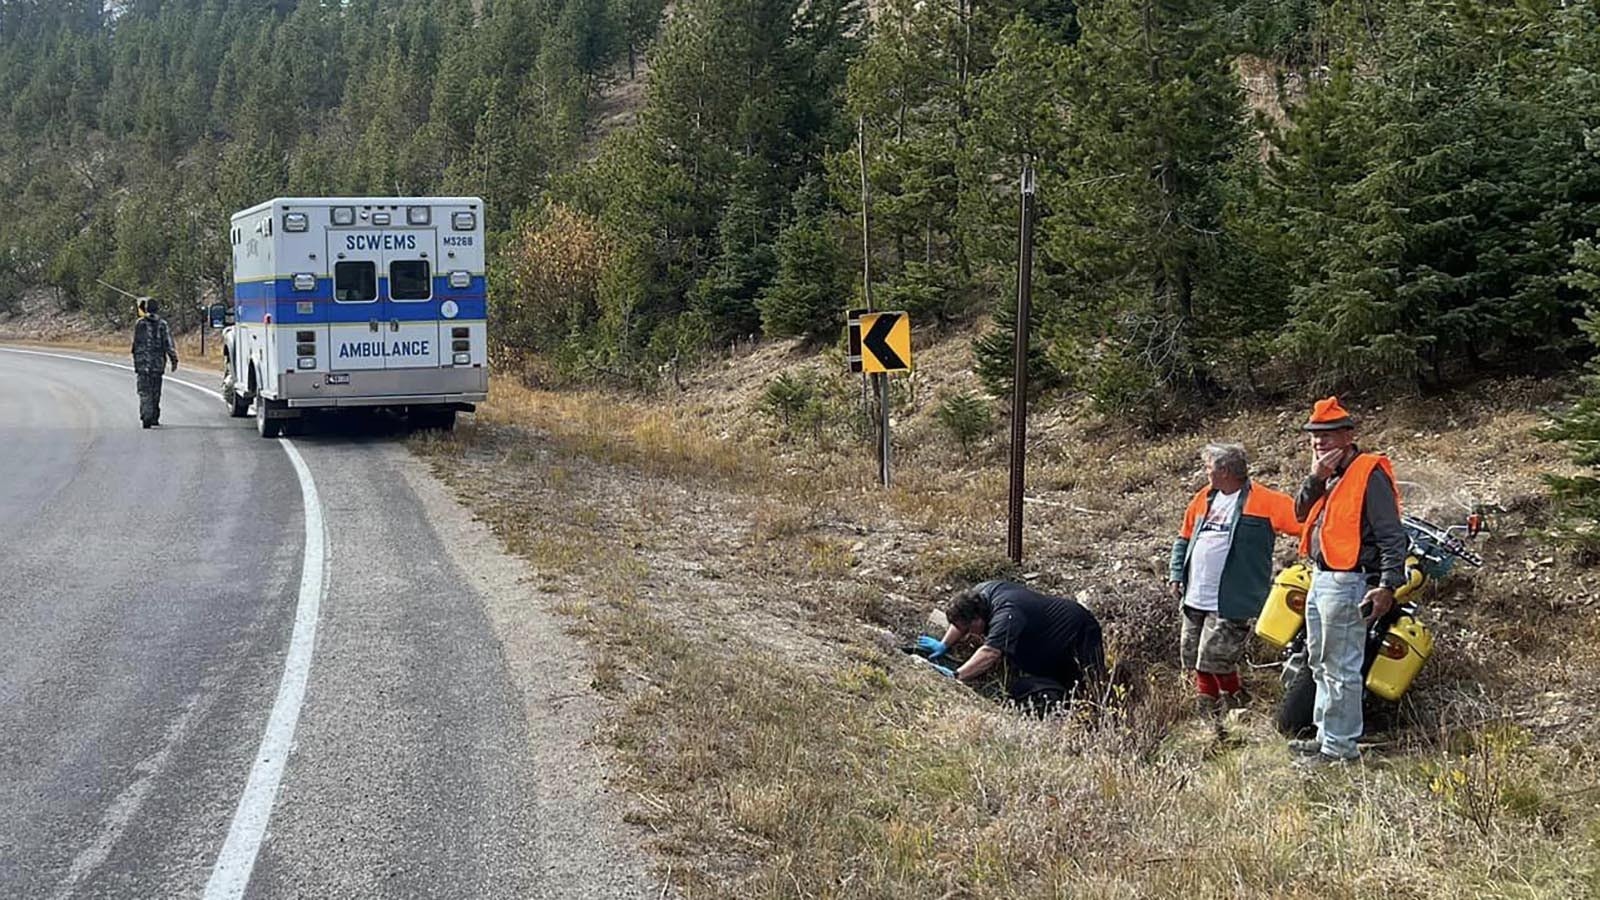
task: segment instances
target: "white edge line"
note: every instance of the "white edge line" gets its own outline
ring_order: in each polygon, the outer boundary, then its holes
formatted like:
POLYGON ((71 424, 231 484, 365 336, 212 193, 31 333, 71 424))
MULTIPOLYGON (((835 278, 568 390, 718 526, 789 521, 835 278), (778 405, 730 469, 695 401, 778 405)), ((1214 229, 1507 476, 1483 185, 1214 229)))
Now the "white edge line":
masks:
MULTIPOLYGON (((292 743, 307 686, 321 602, 325 592, 325 527, 318 493, 308 466, 289 438, 277 441, 287 455, 299 480, 304 514, 304 548, 300 588, 293 631, 280 684, 258 752, 252 764, 249 777, 203 895, 206 900, 243 897, 266 831, 292 743)), ((131 366, 87 357, 1 346, 0 351, 65 359, 134 372, 131 366)), ((221 393, 185 380, 168 376, 172 381, 222 400, 221 393)))
POLYGON ((204 891, 205 900, 243 897, 263 840, 293 740, 308 681, 321 602, 325 589, 325 533, 320 501, 309 468, 292 442, 280 440, 298 476, 304 509, 304 559, 295 622, 279 689, 257 754, 223 846, 204 891))

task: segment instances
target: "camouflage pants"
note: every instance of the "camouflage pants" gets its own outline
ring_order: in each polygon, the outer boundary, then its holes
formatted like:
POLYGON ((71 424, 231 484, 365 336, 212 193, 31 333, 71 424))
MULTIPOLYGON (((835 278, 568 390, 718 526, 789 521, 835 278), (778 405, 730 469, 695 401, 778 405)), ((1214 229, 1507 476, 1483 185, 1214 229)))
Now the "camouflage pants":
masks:
POLYGON ((1246 620, 1221 618, 1214 612, 1204 612, 1185 605, 1182 610, 1182 624, 1180 645, 1181 663, 1185 670, 1195 670, 1211 674, 1228 674, 1236 672, 1251 630, 1250 622, 1246 620))
POLYGON ((138 394, 140 399, 140 422, 147 424, 158 422, 160 415, 160 402, 163 378, 163 372, 136 372, 138 394))

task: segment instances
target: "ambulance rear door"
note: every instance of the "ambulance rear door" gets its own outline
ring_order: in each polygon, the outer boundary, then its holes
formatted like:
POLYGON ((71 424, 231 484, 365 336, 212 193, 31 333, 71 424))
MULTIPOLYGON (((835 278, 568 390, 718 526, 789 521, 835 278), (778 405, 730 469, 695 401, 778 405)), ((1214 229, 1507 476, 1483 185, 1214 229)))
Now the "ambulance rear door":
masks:
POLYGON ((329 230, 327 259, 332 263, 333 301, 328 314, 329 372, 339 372, 384 369, 388 323, 380 282, 384 266, 381 233, 362 230, 329 230))
POLYGON ((388 369, 437 368, 440 364, 439 332, 440 298, 435 296, 433 270, 437 257, 436 234, 433 228, 409 228, 403 231, 391 232, 384 244, 384 282, 387 354, 385 364, 388 369))

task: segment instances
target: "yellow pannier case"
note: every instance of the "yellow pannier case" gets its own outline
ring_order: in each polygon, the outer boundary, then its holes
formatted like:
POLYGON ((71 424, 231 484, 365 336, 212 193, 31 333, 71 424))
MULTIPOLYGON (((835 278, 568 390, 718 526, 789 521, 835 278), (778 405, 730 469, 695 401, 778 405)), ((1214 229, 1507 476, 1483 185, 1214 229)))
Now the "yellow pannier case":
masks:
POLYGON ((1433 649, 1433 639, 1427 628, 1411 616, 1401 616, 1389 629, 1366 678, 1366 687, 1374 694, 1392 702, 1400 700, 1433 649))
POLYGON ((1311 583, 1310 567, 1305 564, 1297 563, 1287 567, 1277 575, 1255 626, 1255 633, 1266 642, 1280 649, 1285 648, 1304 627, 1306 602, 1311 583))

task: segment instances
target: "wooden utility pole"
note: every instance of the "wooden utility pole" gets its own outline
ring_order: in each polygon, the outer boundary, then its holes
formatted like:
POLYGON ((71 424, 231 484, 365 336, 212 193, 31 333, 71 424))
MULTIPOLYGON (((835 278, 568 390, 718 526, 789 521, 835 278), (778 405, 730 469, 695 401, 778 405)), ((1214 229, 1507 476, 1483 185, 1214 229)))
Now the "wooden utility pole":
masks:
POLYGON ((1017 310, 1014 331, 1014 366, 1009 485, 1008 534, 1008 555, 1014 563, 1021 564, 1023 554, 1022 533, 1025 484, 1026 427, 1028 381, 1028 351, 1031 311, 1031 272, 1032 268, 1034 203, 1036 190, 1034 171, 1030 162, 1025 164, 1022 174, 1019 249, 1017 310))

